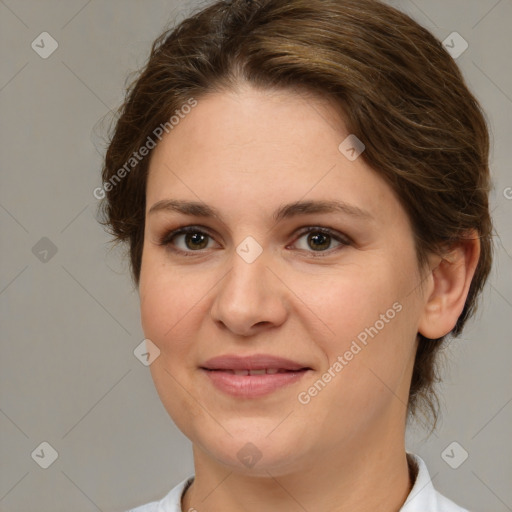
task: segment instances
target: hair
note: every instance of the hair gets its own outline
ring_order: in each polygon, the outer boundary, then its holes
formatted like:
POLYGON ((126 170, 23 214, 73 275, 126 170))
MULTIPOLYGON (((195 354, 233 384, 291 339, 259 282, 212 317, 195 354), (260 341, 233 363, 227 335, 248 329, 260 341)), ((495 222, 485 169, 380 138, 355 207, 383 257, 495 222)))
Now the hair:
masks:
MULTIPOLYGON (((477 308, 477 300, 490 272, 492 261, 492 224, 488 202, 490 188, 488 126, 479 103, 469 90, 457 65, 440 41, 407 15, 377 0, 271 0, 249 1, 215 1, 161 34, 153 43, 148 60, 135 79, 129 84, 109 141, 102 172, 104 191, 99 207, 101 223, 107 226, 115 242, 128 242, 132 278, 138 287, 141 266, 145 219, 145 194, 151 150, 147 158, 132 160, 134 154, 149 141, 157 126, 169 126, 169 118, 194 98, 198 100, 210 93, 236 91, 244 84, 267 90, 301 90, 332 101, 342 109, 346 128, 364 142, 366 148, 361 157, 391 186, 411 220, 419 269, 425 268, 429 253, 443 254, 443 250, 468 238, 468 233, 477 233, 481 247, 480 256, 463 310, 450 334, 457 337, 477 308), (120 173, 129 160, 134 169, 120 173)), ((418 333, 419 337, 407 407, 408 418, 420 412, 436 428, 439 402, 434 387, 440 380, 436 357, 445 338, 429 339, 418 333)))

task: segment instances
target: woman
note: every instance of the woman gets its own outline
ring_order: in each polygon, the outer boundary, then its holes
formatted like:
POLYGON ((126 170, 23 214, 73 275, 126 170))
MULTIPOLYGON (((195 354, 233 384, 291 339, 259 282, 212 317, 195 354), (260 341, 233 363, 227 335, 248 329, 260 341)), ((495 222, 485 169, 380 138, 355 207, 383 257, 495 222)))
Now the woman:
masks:
POLYGON ((434 490, 424 460, 405 451, 406 420, 421 413, 434 429, 437 417, 435 356, 449 334, 457 336, 474 312, 478 296, 488 276, 492 258, 488 160, 489 136, 482 111, 443 44, 406 15, 375 0, 263 0, 214 3, 156 39, 146 67, 129 89, 106 155, 102 186, 104 220, 117 240, 128 242, 133 278, 138 287, 150 370, 163 405, 182 432, 192 441, 195 472, 161 499, 133 510, 141 511, 310 511, 449 512, 466 510, 434 490))

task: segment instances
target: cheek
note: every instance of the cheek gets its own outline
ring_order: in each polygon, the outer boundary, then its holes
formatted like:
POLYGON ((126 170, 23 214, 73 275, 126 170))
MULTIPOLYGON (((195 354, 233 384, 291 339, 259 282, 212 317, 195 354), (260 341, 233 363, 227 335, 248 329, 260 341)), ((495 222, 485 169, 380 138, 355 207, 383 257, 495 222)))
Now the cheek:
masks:
MULTIPOLYGON (((312 283, 304 279, 296 280, 297 284, 302 281, 301 288, 297 290, 297 295, 307 298, 307 304, 311 311, 315 312, 325 327, 325 337, 331 339, 337 343, 343 340, 349 341, 379 320, 381 315, 386 313, 400 297, 403 286, 392 268, 383 264, 379 266, 374 260, 372 267, 352 265, 332 273, 324 279, 325 286, 319 286, 320 283, 312 283)), ((393 315, 394 311, 389 314, 393 315)))
MULTIPOLYGON (((345 271, 337 273, 327 280, 329 284, 322 292, 315 288, 316 292, 308 292, 309 305, 327 327, 321 331, 326 334, 315 340, 326 356, 325 371, 330 367, 332 373, 336 373, 331 390, 334 394, 332 398, 339 406, 346 407, 353 411, 360 410, 362 415, 368 407, 373 408, 378 402, 385 403, 392 395, 388 389, 395 389, 399 386, 404 371, 410 360, 415 338, 414 318, 417 313, 410 278, 414 273, 414 265, 404 261, 394 266, 387 260, 381 264, 366 268, 353 266, 345 271), (343 368, 333 366, 340 356, 343 368)), ((305 288, 299 293, 306 293, 305 288)))
POLYGON ((147 274, 141 281, 140 290, 140 303, 141 323, 145 336, 153 341, 164 354, 174 346, 179 347, 178 338, 186 342, 187 335, 184 331, 192 318, 197 312, 194 306, 198 301, 194 288, 194 283, 188 282, 186 287, 178 279, 171 279, 164 275, 158 275, 156 273, 151 275, 147 274))
POLYGON ((165 262, 161 255, 149 252, 143 261, 139 288, 141 324, 145 337, 151 340, 160 350, 159 364, 175 375, 184 375, 195 364, 197 332, 208 317, 208 305, 217 277, 208 271, 201 274, 190 269, 186 272, 165 262))
POLYGON ((162 267, 161 263, 153 252, 144 247, 139 287, 141 324, 145 337, 151 339, 159 348, 162 353, 166 351, 165 339, 173 335, 173 328, 183 316, 186 305, 182 299, 182 294, 178 291, 181 287, 174 281, 169 279, 168 273, 162 267))
POLYGON ((201 313, 197 285, 187 279, 186 288, 178 275, 158 271, 159 266, 150 267, 148 259, 140 280, 140 309, 142 326, 145 337, 149 339, 159 348, 160 354, 150 366, 151 375, 162 404, 178 427, 187 435, 191 424, 204 413, 189 392, 192 388, 188 385, 189 372, 194 370, 192 362, 191 342, 194 338, 193 326, 200 322, 201 313))

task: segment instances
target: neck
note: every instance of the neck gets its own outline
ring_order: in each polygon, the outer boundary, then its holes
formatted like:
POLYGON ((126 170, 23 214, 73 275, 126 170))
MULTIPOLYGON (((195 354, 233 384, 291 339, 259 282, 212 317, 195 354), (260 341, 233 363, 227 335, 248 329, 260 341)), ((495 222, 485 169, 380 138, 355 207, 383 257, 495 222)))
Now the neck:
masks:
POLYGON ((293 472, 280 472, 269 470, 256 477, 238 472, 233 468, 220 464, 194 445, 195 478, 182 499, 182 510, 208 512, 220 511, 231 512, 242 510, 249 512, 258 512, 262 510, 278 510, 282 512, 295 512, 299 510, 321 510, 325 512, 398 512, 412 489, 414 476, 409 469, 404 443, 405 427, 403 433, 397 434, 397 428, 380 430, 378 438, 372 438, 369 432, 359 433, 358 440, 347 441, 339 451, 331 450, 327 453, 318 453, 302 462, 295 460, 293 472), (390 433, 383 438, 382 432, 390 433))

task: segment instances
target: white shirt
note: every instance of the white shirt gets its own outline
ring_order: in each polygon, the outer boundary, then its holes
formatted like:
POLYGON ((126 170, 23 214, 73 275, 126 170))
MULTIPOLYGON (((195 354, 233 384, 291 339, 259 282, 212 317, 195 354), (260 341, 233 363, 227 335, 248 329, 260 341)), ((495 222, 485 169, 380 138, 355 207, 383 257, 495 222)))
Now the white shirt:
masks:
MULTIPOLYGON (((404 504, 401 508, 399 512, 469 512, 468 510, 459 506, 435 490, 425 463, 420 457, 414 454, 408 453, 407 455, 409 459, 416 468, 417 472, 414 484, 404 504)), ((149 503, 130 510, 129 512, 188 512, 181 509, 181 498, 185 491, 195 478, 192 476, 187 478, 174 487, 162 500, 149 503)))

